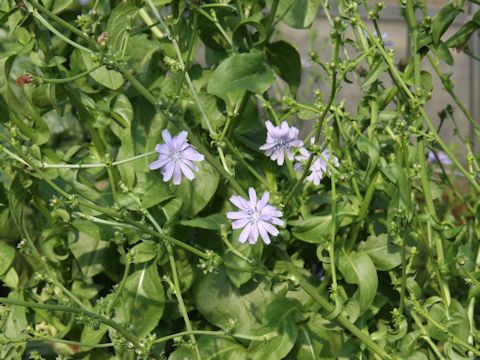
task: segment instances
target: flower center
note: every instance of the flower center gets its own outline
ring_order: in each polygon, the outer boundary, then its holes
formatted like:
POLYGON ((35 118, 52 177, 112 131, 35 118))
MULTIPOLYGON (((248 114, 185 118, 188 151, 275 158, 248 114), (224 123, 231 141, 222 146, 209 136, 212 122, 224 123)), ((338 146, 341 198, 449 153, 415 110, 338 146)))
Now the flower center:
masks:
POLYGON ((276 140, 275 141, 275 148, 278 149, 289 148, 290 146, 289 142, 286 140, 282 139, 278 139, 276 140))
POLYGON ((255 224, 259 221, 260 215, 258 211, 256 210, 251 213, 251 221, 254 225, 255 224))
POLYGON ((174 151, 169 154, 169 156, 173 161, 177 161, 181 159, 182 158, 181 153, 180 151, 174 151))

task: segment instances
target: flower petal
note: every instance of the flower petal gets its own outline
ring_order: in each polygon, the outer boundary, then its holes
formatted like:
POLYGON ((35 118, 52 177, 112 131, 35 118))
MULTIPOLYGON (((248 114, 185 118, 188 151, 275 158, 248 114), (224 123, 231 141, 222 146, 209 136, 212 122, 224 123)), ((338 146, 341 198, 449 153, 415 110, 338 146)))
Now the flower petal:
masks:
POLYGON ((173 181, 174 185, 180 185, 181 181, 181 171, 180 167, 178 163, 177 162, 174 166, 173 177, 173 181))
POLYGON ((249 237, 250 235, 251 225, 252 224, 248 223, 247 224, 241 233, 239 237, 239 242, 241 243, 245 243, 249 237))

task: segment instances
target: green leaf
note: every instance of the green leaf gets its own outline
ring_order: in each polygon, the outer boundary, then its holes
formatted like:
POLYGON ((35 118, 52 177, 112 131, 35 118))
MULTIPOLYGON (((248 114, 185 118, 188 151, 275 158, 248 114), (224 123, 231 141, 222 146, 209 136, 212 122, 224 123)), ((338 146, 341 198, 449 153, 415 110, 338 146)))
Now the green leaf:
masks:
POLYGON ((240 333, 248 333, 254 329, 258 328, 262 325, 258 319, 261 319, 267 304, 273 299, 273 295, 269 289, 269 285, 264 283, 251 283, 247 286, 240 289, 235 288, 230 282, 224 268, 220 268, 217 273, 209 273, 196 282, 194 288, 194 300, 198 310, 210 323, 226 331, 231 328, 232 322, 236 323, 236 331, 240 333))
POLYGON ((117 120, 121 126, 126 128, 131 126, 130 125, 133 120, 134 114, 132 105, 128 97, 123 94, 119 94, 113 101, 112 104, 113 104, 111 113, 115 120, 117 120))
POLYGON ((2 276, 8 271, 12 264, 15 257, 15 248, 12 247, 3 241, 0 241, 0 276, 2 276))
MULTIPOLYGON (((276 14, 276 17, 280 19, 285 23, 290 26, 297 29, 304 29, 310 27, 317 15, 319 4, 319 0, 280 0, 276 14)), ((269 0, 268 2, 271 7, 272 1, 273 0, 269 0)))
MULTIPOLYGON (((106 66, 103 66, 90 73, 89 76, 102 85, 112 90, 117 90, 122 86, 125 81, 122 74, 114 70, 108 70, 106 66)), ((88 71, 96 67, 98 66, 91 58, 91 54, 85 52, 81 52, 82 59, 88 71)))
POLYGON ((362 89, 364 90, 374 83, 374 82, 378 80, 381 75, 384 74, 388 66, 381 57, 377 57, 374 62, 369 72, 364 81, 361 85, 362 89))
POLYGON ((463 11, 452 3, 449 3, 443 7, 435 16, 432 21, 432 31, 433 43, 436 48, 440 41, 441 36, 442 36, 457 16, 459 14, 463 11))
POLYGON ((114 54, 118 52, 122 51, 125 36, 127 33, 127 28, 132 27, 132 20, 140 9, 142 3, 135 1, 128 2, 124 2, 115 7, 112 12, 107 23, 108 43, 109 50, 114 54))
POLYGON ((136 245, 129 251, 133 256, 133 263, 143 263, 151 260, 158 256, 160 248, 158 242, 142 242, 136 245))
POLYGON ((139 338, 143 338, 156 327, 162 317, 165 303, 165 295, 161 279, 159 275, 155 260, 147 263, 136 265, 127 279, 123 288, 117 304, 114 308, 116 316, 116 321, 128 325, 139 338))
MULTIPOLYGON (((437 323, 442 325, 449 329, 449 331, 464 341, 467 341, 470 333, 470 325, 467 312, 456 298, 452 298, 447 312, 442 303, 437 303, 432 306, 429 311, 429 317, 437 323)), ((447 341, 449 338, 448 333, 445 333, 429 321, 427 327, 428 334, 433 338, 440 341, 447 341)))
POLYGON ((454 59, 448 47, 444 42, 440 42, 438 46, 436 48, 432 46, 429 46, 429 47, 435 55, 449 65, 453 65, 454 61, 454 59))
POLYGON ((450 48, 462 48, 466 45, 469 40, 471 36, 480 26, 480 9, 474 15, 472 20, 466 23, 453 35, 446 41, 446 45, 450 48))
MULTIPOLYGON (((197 339, 197 344, 202 359, 217 360, 250 360, 246 349, 240 344, 233 339, 213 336, 202 336, 197 339)), ((175 350, 168 358, 170 360, 192 360, 192 348, 186 345, 182 345, 175 350)))
MULTIPOLYGON (((164 182, 163 183, 162 176, 157 172, 151 171, 146 174, 136 173, 137 180, 137 184, 131 192, 136 197, 140 199, 144 208, 148 209, 173 197, 173 195, 164 182)), ((131 210, 139 210, 139 205, 130 194, 119 194, 119 204, 131 210)))
POLYGON ((373 262, 377 270, 384 271, 392 270, 394 268, 400 265, 402 261, 401 256, 401 247, 389 241, 388 234, 382 234, 378 236, 370 236, 367 241, 360 244, 359 249, 364 251, 370 258, 373 262))
POLYGON ((292 235, 296 238, 303 241, 311 243, 319 243, 323 242, 325 236, 328 236, 330 233, 331 221, 331 215, 325 215, 321 216, 313 216, 304 220, 295 221, 289 223, 294 226, 292 229, 292 235))
POLYGON ((377 293, 378 283, 377 273, 374 264, 365 251, 359 251, 348 254, 344 252, 341 253, 338 260, 338 266, 347 283, 359 286, 353 298, 353 299, 358 301, 360 314, 366 311, 373 302, 377 293))
POLYGON ((299 325, 298 337, 292 353, 295 359, 315 360, 318 359, 335 359, 339 358, 343 343, 343 332, 339 329, 332 328, 331 323, 317 314, 310 319, 306 324, 299 325))
POLYGON ((270 303, 267 308, 265 316, 267 324, 263 330, 264 332, 275 331, 278 335, 266 342, 258 342, 252 343, 249 349, 249 354, 253 360, 260 360, 268 358, 275 359, 283 359, 292 349, 296 341, 298 332, 298 328, 296 323, 297 317, 301 312, 302 308, 301 303, 294 299, 279 298, 270 303))
POLYGON ((292 94, 295 94, 300 85, 302 72, 301 59, 299 54, 295 48, 290 44, 284 41, 278 41, 267 45, 267 56, 268 60, 277 74, 289 85, 292 94))
POLYGON ((246 90, 254 93, 261 94, 267 90, 274 81, 274 74, 267 62, 267 59, 264 53, 253 49, 250 53, 235 54, 229 57, 220 64, 209 79, 208 86, 208 92, 221 98, 228 104, 234 106, 246 90))
POLYGON ((204 229, 208 230, 212 230, 219 231, 221 226, 222 225, 226 225, 228 222, 225 213, 217 213, 219 214, 214 214, 201 218, 197 218, 190 220, 183 220, 179 221, 179 224, 185 226, 204 229))
POLYGON ((188 179, 184 178, 179 186, 172 185, 171 188, 176 195, 183 200, 182 211, 184 216, 194 216, 200 212, 209 202, 212 198, 216 191, 219 183, 219 174, 207 161, 198 162, 199 171, 195 173, 195 179, 188 181, 188 179))
POLYGON ((85 278, 93 277, 106 269, 113 253, 112 249, 110 248, 109 235, 107 231, 99 226, 90 222, 82 220, 77 220, 71 223, 79 231, 77 236, 69 245, 71 251, 78 263, 85 278))
MULTIPOLYGON (((241 232, 241 229, 232 230, 231 243, 234 248, 245 257, 258 262, 260 261, 263 250, 263 243, 260 241, 253 245, 246 243, 239 243, 238 238, 241 232)), ((238 288, 250 280, 253 276, 251 272, 240 271, 228 268, 227 269, 227 274, 231 282, 238 288)), ((250 268, 251 264, 246 260, 241 258, 230 249, 226 249, 224 256, 224 261, 241 268, 250 268)))

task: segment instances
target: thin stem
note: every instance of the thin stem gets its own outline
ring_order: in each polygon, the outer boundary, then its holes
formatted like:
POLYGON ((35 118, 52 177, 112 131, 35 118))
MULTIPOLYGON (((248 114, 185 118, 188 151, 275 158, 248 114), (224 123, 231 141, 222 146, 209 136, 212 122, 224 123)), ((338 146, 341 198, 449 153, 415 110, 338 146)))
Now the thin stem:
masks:
POLYGON ((149 102, 153 105, 156 110, 166 116, 167 119, 178 128, 184 130, 188 131, 192 145, 203 154, 205 158, 220 174, 230 180, 232 186, 237 193, 246 196, 246 193, 244 189, 232 175, 224 169, 222 165, 218 161, 208 150, 189 128, 186 124, 179 125, 177 121, 175 121, 170 114, 161 109, 157 100, 127 69, 121 68, 120 70, 124 76, 139 93, 149 102))
POLYGON ((51 19, 56 22, 63 27, 68 30, 75 34, 81 38, 94 48, 97 48, 98 44, 94 40, 90 38, 84 33, 53 13, 35 1, 32 1, 28 3, 33 7, 38 10, 51 19))
POLYGON ((79 44, 65 36, 59 31, 52 26, 46 19, 41 16, 38 12, 34 10, 33 12, 33 16, 43 25, 49 30, 53 33, 59 38, 71 45, 82 51, 88 52, 89 53, 93 53, 93 51, 79 44))
POLYGON ((427 57, 435 72, 441 81, 445 89, 450 95, 456 104, 471 124, 476 130, 480 130, 480 126, 469 112, 453 90, 453 84, 448 77, 442 74, 441 70, 438 64, 438 60, 434 61, 431 55, 427 53, 427 57))
POLYGON ((6 344, 4 345, 10 344, 28 342, 50 342, 59 343, 84 347, 95 348, 106 348, 115 346, 115 343, 107 343, 99 344, 87 343, 69 340, 52 337, 29 337, 31 338, 17 339, 10 339, 6 340, 0 339, 0 344, 6 344))
POLYGON ((222 337, 231 338, 235 338, 252 341, 267 341, 276 335, 276 333, 271 333, 260 336, 251 335, 245 334, 229 334, 223 331, 194 330, 188 331, 181 332, 156 339, 153 343, 159 343, 174 339, 180 337, 193 334, 196 335, 204 335, 222 337))
MULTIPOLYGON (((329 100, 319 118, 316 124, 316 131, 314 140, 318 144, 322 128, 323 122, 331 107, 333 103, 336 94, 337 86, 337 72, 339 56, 340 40, 340 34, 336 33, 334 44, 334 49, 332 57, 333 64, 332 75, 332 83, 330 95, 329 100)), ((310 154, 310 155, 304 168, 304 170, 301 176, 296 182, 293 187, 287 195, 284 203, 288 204, 290 200, 298 188, 302 183, 307 176, 311 166, 313 162, 314 154, 310 154)))
POLYGON ((445 285, 445 281, 442 276, 440 271, 440 267, 444 264, 444 260, 443 247, 436 245, 439 240, 441 245, 441 240, 436 236, 434 245, 432 239, 433 235, 432 232, 432 228, 430 220, 427 221, 427 233, 429 249, 435 246, 437 251, 437 259, 431 258, 435 271, 439 287, 444 304, 445 308, 448 308, 450 301, 450 293, 445 285))
MULTIPOLYGON (((439 136, 432 122, 422 107, 419 110, 420 114, 427 124, 428 127, 435 138, 435 140, 457 168, 473 186, 477 192, 480 192, 480 184, 477 183, 475 179, 460 163, 439 136)), ((411 92, 396 68, 391 59, 383 47, 373 36, 363 22, 360 16, 356 13, 356 19, 362 26, 369 36, 372 41, 378 49, 391 71, 394 79, 409 98, 413 100, 415 97, 411 92)))
POLYGON ((74 81, 79 79, 87 75, 100 68, 103 65, 99 65, 91 69, 71 77, 67 78, 58 79, 40 78, 41 81, 47 83, 58 84, 62 84, 74 81))
POLYGON ((106 313, 109 313, 116 303, 121 294, 127 279, 130 272, 131 262, 129 257, 125 252, 124 248, 121 246, 119 246, 119 250, 121 255, 125 260, 125 264, 124 273, 120 282, 118 286, 115 290, 115 292, 114 296, 112 300, 108 305, 106 313))
POLYGON ((248 163, 244 158, 244 157, 241 152, 234 148, 234 147, 228 139, 224 139, 224 141, 226 145, 229 150, 242 165, 246 167, 249 172, 258 180, 268 189, 270 186, 266 181, 264 175, 263 177, 251 166, 248 163))
POLYGON ((216 17, 213 17, 200 7, 198 7, 193 10, 199 13, 212 22, 219 31, 228 44, 231 49, 233 49, 234 48, 232 40, 229 37, 221 25, 216 17))
POLYGON ((449 337, 450 338, 452 343, 460 345, 460 346, 478 356, 480 356, 480 349, 478 349, 467 342, 460 338, 444 326, 440 324, 432 317, 427 312, 420 309, 419 310, 421 311, 416 311, 419 315, 426 319, 427 321, 440 330, 448 333, 449 337))
POLYGON ((405 303, 407 279, 407 271, 406 246, 405 235, 400 237, 401 245, 401 256, 402 266, 401 271, 402 269, 401 278, 401 285, 400 296, 399 313, 403 314, 405 303))
POLYGON ((142 19, 149 28, 154 36, 156 38, 159 40, 163 38, 164 36, 163 32, 158 28, 158 22, 154 22, 151 18, 147 11, 143 8, 139 10, 139 14, 142 19))
POLYGON ((118 331, 125 339, 129 341, 137 348, 143 350, 143 346, 141 344, 139 340, 135 335, 112 320, 106 318, 100 315, 86 310, 81 308, 72 307, 60 305, 37 303, 29 302, 21 300, 11 299, 3 297, 0 297, 0 303, 21 306, 36 309, 43 309, 47 310, 73 313, 93 318, 106 325, 118 331))
POLYGON ((429 336, 427 331, 420 320, 416 315, 415 313, 411 312, 410 314, 414 320, 415 322, 422 332, 422 339, 424 339, 434 352, 438 358, 440 360, 445 360, 445 359, 436 345, 429 336))
MULTIPOLYGON (((335 176, 334 172, 331 172, 331 199, 332 203, 331 208, 331 214, 332 218, 330 238, 329 249, 328 248, 329 254, 332 279, 332 292, 336 292, 338 287, 337 280, 335 260, 335 243, 337 228, 337 202, 336 183, 335 176)), ((333 156, 330 145, 329 149, 330 153, 330 161, 333 166, 333 156)))
MULTIPOLYGON (((393 358, 385 352, 386 351, 373 341, 368 334, 365 333, 349 320, 348 317, 341 313, 333 320, 340 324, 343 327, 349 331, 371 350, 383 359, 389 360, 393 358)), ((316 288, 307 282, 297 269, 295 265, 289 260, 288 255, 284 254, 283 257, 285 258, 287 266, 291 274, 295 277, 298 282, 300 287, 310 296, 328 313, 335 311, 335 306, 333 305, 321 295, 318 292, 316 288)))
MULTIPOLYGON (((175 296, 178 302, 180 312, 184 320, 187 331, 191 332, 192 328, 191 324, 181 291, 177 268, 175 262, 173 250, 171 244, 166 243, 166 246, 173 279, 174 291, 175 296)), ((148 210, 144 208, 140 201, 136 199, 142 211, 147 217, 154 226, 160 234, 162 230, 158 223, 148 210)), ((197 344, 195 336, 191 333, 189 336, 194 348, 192 351, 195 359, 199 359, 201 358, 199 350, 197 344)))
POLYGON ((273 0, 272 3, 265 27, 267 35, 268 39, 269 38, 271 34, 272 26, 278 7, 280 1, 278 0, 273 0))

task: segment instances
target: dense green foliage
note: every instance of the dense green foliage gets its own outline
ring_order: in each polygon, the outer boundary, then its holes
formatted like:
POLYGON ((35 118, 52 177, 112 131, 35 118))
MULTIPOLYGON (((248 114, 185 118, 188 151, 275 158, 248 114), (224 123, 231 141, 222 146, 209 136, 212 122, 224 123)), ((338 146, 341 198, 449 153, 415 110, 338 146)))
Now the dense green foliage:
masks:
POLYGON ((440 72, 439 61, 453 65, 452 47, 471 55, 467 41, 480 26, 479 13, 448 37, 445 32, 464 8, 463 1, 447 4, 433 18, 426 16, 425 3, 408 0, 398 3, 409 29, 409 59, 400 67, 394 50, 387 47, 377 22, 384 6, 358 1, 280 0, 254 1, 151 0, 147 1, 0 0, 0 308, 0 358, 171 359, 461 359, 480 358, 479 305, 476 299, 480 286, 479 166, 469 139, 460 138, 465 147, 456 154, 438 136, 439 127, 463 113, 479 135, 479 125, 459 101, 448 75, 440 72), (246 196, 249 187, 270 192, 270 204, 281 210, 284 224, 270 245, 242 243, 225 214, 235 209, 229 199, 232 195, 246 196), (205 157, 191 182, 185 176, 179 186, 163 181, 161 172, 149 169, 166 128, 173 136, 188 130, 188 141, 205 157), (310 154, 299 172, 289 158, 281 167, 258 149, 266 142, 265 121, 278 125, 284 120, 313 130, 303 141, 310 154), (312 64, 307 76, 295 44, 282 40, 278 26, 308 30, 320 10, 332 29, 327 53, 311 53, 303 64, 312 64), (438 76, 452 100, 437 119, 429 118, 423 107, 431 98, 433 76, 438 76), (339 89, 353 85, 363 92, 354 113, 347 113, 339 89), (309 181, 309 169, 322 154, 331 154, 319 186, 309 181), (303 81, 320 88, 308 91, 309 103, 297 95, 303 81), (429 61, 437 74, 421 69, 429 61))

